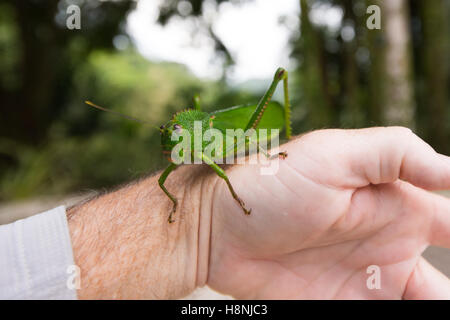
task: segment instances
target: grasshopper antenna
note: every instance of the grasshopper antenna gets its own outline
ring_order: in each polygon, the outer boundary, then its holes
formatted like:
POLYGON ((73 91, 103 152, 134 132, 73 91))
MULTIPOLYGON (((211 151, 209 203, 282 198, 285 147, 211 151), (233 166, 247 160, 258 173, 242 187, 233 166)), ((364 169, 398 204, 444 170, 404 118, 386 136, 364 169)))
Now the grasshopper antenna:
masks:
POLYGON ((99 106, 90 101, 85 101, 86 104, 97 109, 111 113, 125 118, 130 120, 144 124, 150 125, 160 131, 160 128, 157 127, 153 125, 149 122, 138 119, 109 109, 99 106))

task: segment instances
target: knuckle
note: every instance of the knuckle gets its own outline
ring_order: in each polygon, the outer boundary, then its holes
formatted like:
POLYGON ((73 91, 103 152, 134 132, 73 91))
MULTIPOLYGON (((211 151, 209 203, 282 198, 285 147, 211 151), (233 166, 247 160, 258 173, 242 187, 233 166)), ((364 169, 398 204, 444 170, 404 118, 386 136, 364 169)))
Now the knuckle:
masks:
POLYGON ((395 126, 391 127, 388 127, 388 129, 392 130, 392 133, 401 137, 405 137, 408 138, 414 135, 413 131, 410 128, 402 126, 395 126))

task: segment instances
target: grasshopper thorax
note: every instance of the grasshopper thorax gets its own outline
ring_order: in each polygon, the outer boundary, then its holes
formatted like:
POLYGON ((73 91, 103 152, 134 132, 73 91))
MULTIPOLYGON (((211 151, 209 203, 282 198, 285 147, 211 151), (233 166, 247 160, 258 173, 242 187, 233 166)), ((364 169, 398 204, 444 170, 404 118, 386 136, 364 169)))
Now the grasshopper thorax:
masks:
POLYGON ((160 127, 161 139, 161 144, 163 152, 166 153, 171 152, 174 147, 180 142, 182 138, 175 138, 174 131, 178 134, 177 136, 185 137, 186 135, 190 136, 192 146, 191 150, 194 150, 194 139, 195 135, 194 130, 195 122, 198 121, 200 125, 202 133, 211 127, 210 126, 211 117, 208 113, 197 110, 189 109, 178 112, 174 115, 170 121, 160 127))

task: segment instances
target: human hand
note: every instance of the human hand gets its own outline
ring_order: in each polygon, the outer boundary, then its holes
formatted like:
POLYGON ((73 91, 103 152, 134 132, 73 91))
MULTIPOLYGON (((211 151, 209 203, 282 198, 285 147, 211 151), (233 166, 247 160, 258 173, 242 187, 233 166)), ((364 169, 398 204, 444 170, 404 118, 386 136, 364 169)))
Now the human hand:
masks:
MULTIPOLYGON (((229 193, 225 183, 218 178, 214 181, 212 198, 209 205, 203 204, 201 210, 211 212, 202 216, 211 218, 209 249, 209 260, 206 268, 199 264, 198 279, 200 286, 204 283, 219 291, 239 298, 286 299, 364 299, 383 298, 387 299, 414 298, 423 299, 450 298, 450 281, 422 258, 421 254, 429 244, 450 247, 450 200, 425 190, 450 189, 450 158, 437 153, 408 129, 396 127, 353 130, 322 130, 309 133, 282 146, 282 151, 287 150, 288 157, 280 162, 277 175, 260 176, 258 166, 235 166, 226 172, 236 191, 253 211, 249 217, 244 215, 229 193), (381 290, 369 290, 365 283, 369 275, 366 271, 369 265, 378 265, 381 271, 381 290)), ((200 254, 205 255, 207 250, 200 249, 200 254)), ((200 242, 206 239, 200 235, 200 242)))

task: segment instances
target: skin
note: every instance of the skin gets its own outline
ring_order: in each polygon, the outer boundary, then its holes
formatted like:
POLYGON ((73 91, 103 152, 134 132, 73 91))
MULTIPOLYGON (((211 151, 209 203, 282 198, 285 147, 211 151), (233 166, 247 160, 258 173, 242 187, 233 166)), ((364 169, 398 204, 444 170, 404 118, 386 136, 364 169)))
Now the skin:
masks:
POLYGON ((156 177, 147 178, 68 210, 68 218, 75 260, 81 269, 81 288, 78 292, 79 298, 179 298, 206 284, 219 291, 237 298, 258 299, 450 299, 450 281, 420 256, 429 244, 450 248, 450 200, 426 190, 450 189, 450 158, 439 154, 406 128, 391 127, 354 130, 324 130, 312 132, 297 138, 280 147, 290 155, 279 163, 277 175, 261 176, 256 165, 237 165, 226 169, 227 175, 238 193, 253 211, 250 216, 243 215, 239 206, 233 199, 224 181, 202 165, 181 166, 166 182, 179 198, 179 219, 172 224, 167 223, 167 213, 171 208, 171 202, 159 188, 156 177), (366 268, 371 265, 379 265, 381 272, 381 290, 368 290, 366 268))

